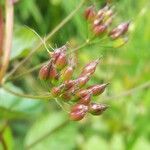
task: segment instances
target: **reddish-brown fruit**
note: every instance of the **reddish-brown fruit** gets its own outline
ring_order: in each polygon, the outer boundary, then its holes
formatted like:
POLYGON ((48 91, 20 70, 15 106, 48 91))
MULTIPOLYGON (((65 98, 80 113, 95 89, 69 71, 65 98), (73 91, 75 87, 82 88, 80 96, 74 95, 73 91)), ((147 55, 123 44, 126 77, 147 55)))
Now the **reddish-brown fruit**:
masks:
POLYGON ((54 64, 58 58, 59 57, 61 53, 65 53, 67 49, 66 45, 63 46, 59 48, 55 49, 51 56, 53 60, 54 64))
POLYGON ((55 63, 56 67, 56 68, 60 69, 64 68, 67 63, 67 62, 66 54, 65 53, 61 53, 58 57, 55 63))
POLYGON ((61 98, 65 101, 68 101, 72 99, 74 95, 75 90, 74 87, 72 87, 67 90, 65 91, 64 89, 62 96, 61 94, 61 98))
POLYGON ((75 85, 75 80, 68 80, 70 81, 65 81, 64 86, 64 90, 67 90, 71 88, 75 85))
POLYGON ((49 72, 49 78, 50 80, 57 79, 58 79, 58 74, 56 69, 53 63, 52 63, 48 66, 50 67, 49 72))
POLYGON ((61 92, 61 88, 59 87, 53 87, 51 91, 51 94, 55 97, 59 96, 61 92))
POLYGON ((62 74, 62 79, 63 81, 67 81, 70 80, 73 74, 73 68, 70 66, 68 66, 64 71, 62 74))
POLYGON ((91 78, 87 75, 79 77, 76 81, 76 84, 80 87, 84 86, 89 80, 91 78))
POLYGON ((122 35, 123 35, 128 31, 129 23, 130 22, 124 22, 126 23, 122 23, 112 30, 110 31, 109 36, 113 39, 115 39, 121 36, 122 35))
POLYGON ((91 62, 84 67, 82 73, 81 71, 80 77, 83 76, 89 75, 88 76, 93 74, 94 73, 97 66, 99 62, 99 59, 96 60, 91 62))
POLYGON ((78 98, 82 98, 88 95, 89 94, 89 90, 85 89, 80 89, 82 90, 78 90, 76 93, 76 97, 78 98))
POLYGON ((98 25, 94 27, 93 30, 94 34, 97 36, 98 36, 106 31, 107 27, 106 25, 98 25))
POLYGON ((88 112, 92 114, 93 115, 99 115, 103 113, 108 107, 107 105, 103 104, 91 103, 88 107, 88 112))
POLYGON ((71 100, 71 93, 67 92, 63 93, 60 97, 64 100, 62 101, 69 102, 67 101, 71 100))
POLYGON ((49 65, 47 64, 43 66, 42 66, 39 72, 39 77, 41 80, 45 80, 48 79, 49 75, 49 65))
POLYGON ((109 83, 105 84, 102 84, 94 85, 88 88, 88 89, 92 94, 94 96, 99 95, 103 93, 105 89, 108 84, 109 83))
POLYGON ((92 6, 88 7, 85 11, 85 17, 88 21, 92 21, 94 19, 96 12, 95 14, 94 6, 92 6))
POLYGON ((88 104, 90 103, 91 99, 91 95, 90 94, 86 95, 85 97, 83 97, 79 100, 79 104, 89 105, 88 104))
POLYGON ((82 104, 77 104, 72 107, 69 116, 70 114, 70 119, 74 121, 78 121, 82 119, 83 119, 86 114, 88 110, 88 107, 82 104))
POLYGON ((98 16, 99 17, 100 17, 106 13, 109 9, 109 6, 107 4, 106 6, 99 10, 97 14, 98 16))

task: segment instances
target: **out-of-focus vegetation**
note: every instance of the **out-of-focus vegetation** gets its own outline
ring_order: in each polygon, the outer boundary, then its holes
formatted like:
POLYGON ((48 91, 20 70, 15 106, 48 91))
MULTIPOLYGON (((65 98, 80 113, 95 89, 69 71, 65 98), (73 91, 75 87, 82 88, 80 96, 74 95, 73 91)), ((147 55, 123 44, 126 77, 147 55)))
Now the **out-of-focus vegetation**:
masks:
MULTIPOLYGON (((106 92, 101 96, 95 99, 95 101, 104 102, 110 105, 110 108, 101 116, 96 117, 88 115, 82 122, 69 122, 66 114, 54 100, 47 101, 41 100, 31 100, 26 98, 18 97, 5 91, 4 89, 0 88, 0 142, 2 136, 4 141, 0 143, 0 150, 3 149, 4 143, 8 149, 23 150, 21 149, 42 150, 71 150, 75 149, 88 150, 149 150, 150 148, 150 131, 149 118, 150 114, 149 110, 150 102, 150 89, 146 88, 132 91, 126 97, 126 91, 145 83, 150 82, 150 13, 150 4, 149 0, 117 0, 111 1, 117 11, 116 24, 124 20, 131 20, 131 24, 129 32, 129 41, 125 46, 115 49, 106 48, 99 45, 89 46, 82 49, 77 53, 78 57, 78 68, 90 60, 97 58, 103 54, 103 61, 98 67, 91 83, 97 83, 103 81, 108 81, 111 83, 106 92)), ((46 35, 66 16, 79 4, 80 0, 20 0, 15 6, 15 21, 13 45, 11 56, 11 63, 10 69, 17 65, 18 61, 27 56, 30 51, 37 45, 39 38, 24 25, 31 27, 42 37, 46 35)), ((68 42, 75 47, 79 45, 83 42, 87 35, 85 31, 85 21, 82 15, 85 7, 93 3, 98 7, 103 5, 105 1, 95 0, 91 0, 91 2, 87 2, 68 23, 47 42, 53 47, 58 47, 68 42)), ((15 91, 37 94, 42 94, 42 86, 49 89, 48 85, 44 85, 38 78, 38 70, 17 78, 9 78, 14 82, 7 82, 8 86, 15 91)), ((49 56, 44 48, 40 48, 26 64, 21 67, 13 77, 47 60, 49 56)))

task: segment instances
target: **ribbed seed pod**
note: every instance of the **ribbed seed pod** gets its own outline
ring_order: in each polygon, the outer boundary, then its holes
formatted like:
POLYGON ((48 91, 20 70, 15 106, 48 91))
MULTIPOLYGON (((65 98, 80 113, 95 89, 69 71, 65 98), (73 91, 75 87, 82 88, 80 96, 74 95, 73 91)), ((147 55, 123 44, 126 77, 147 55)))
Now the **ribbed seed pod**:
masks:
POLYGON ((130 22, 124 22, 126 23, 122 23, 115 28, 109 32, 109 36, 113 39, 116 39, 122 35, 123 35, 128 31, 129 23, 130 22))
POLYGON ((55 49, 51 56, 53 60, 54 64, 58 58, 59 57, 61 53, 65 53, 67 49, 66 45, 63 46, 59 48, 55 49))
POLYGON ((88 94, 87 95, 81 98, 80 99, 78 103, 81 104, 88 105, 91 101, 91 96, 92 95, 88 94))
POLYGON ((66 66, 67 62, 67 60, 66 53, 61 53, 58 57, 55 63, 56 67, 56 68, 61 69, 62 69, 66 66))
POLYGON ((62 76, 61 77, 63 81, 69 81, 71 78, 73 74, 73 67, 69 66, 68 65, 62 73, 62 76))
POLYGON ((50 67, 49 72, 49 79, 52 80, 57 80, 58 78, 58 73, 53 63, 53 62, 48 66, 50 67))
POLYGON ((77 104, 72 107, 69 115, 71 120, 75 121, 79 121, 79 120, 83 119, 86 114, 88 110, 88 107, 82 104, 77 104))
POLYGON ((89 81, 90 77, 89 75, 84 75, 86 76, 82 76, 76 79, 76 84, 78 87, 82 87, 83 86, 89 81))
POLYGON ((88 75, 88 76, 93 74, 94 73, 99 62, 99 59, 98 59, 94 61, 93 61, 88 64, 83 68, 81 73, 80 76, 80 77, 83 76, 88 75))
POLYGON ((94 6, 91 6, 86 9, 84 15, 85 13, 85 17, 88 21, 92 21, 94 19, 96 12, 95 14, 94 6))
POLYGON ((97 36, 98 36, 103 33, 106 32, 107 26, 105 25, 97 25, 99 26, 95 26, 93 30, 94 34, 97 36))
POLYGON ((58 87, 53 87, 51 91, 51 93, 54 97, 58 97, 61 93, 61 87, 60 86, 58 87))
POLYGON ((92 114, 93 115, 99 115, 103 113, 108 107, 107 105, 103 104, 91 103, 88 107, 88 112, 92 114))
POLYGON ((49 65, 47 64, 43 66, 42 66, 39 72, 39 77, 41 80, 45 80, 48 79, 49 75, 49 65))
POLYGON ((68 80, 70 81, 65 81, 63 85, 65 85, 63 87, 63 91, 69 90, 71 88, 75 85, 75 80, 68 80))
POLYGON ((76 98, 79 99, 84 97, 88 95, 89 94, 89 90, 85 89, 82 89, 78 90, 75 94, 76 98))
POLYGON ((56 69, 52 61, 49 62, 49 63, 45 65, 40 69, 39 74, 40 79, 47 80, 45 79, 55 80, 53 79, 58 79, 58 74, 56 69))
POLYGON ((100 84, 94 85, 88 88, 88 89, 92 94, 94 96, 99 95, 103 93, 105 89, 108 84, 109 83, 105 84, 100 84))
POLYGON ((64 101, 68 101, 73 99, 75 93, 75 89, 73 85, 72 87, 71 87, 67 89, 63 89, 62 92, 61 96, 60 96, 64 101))

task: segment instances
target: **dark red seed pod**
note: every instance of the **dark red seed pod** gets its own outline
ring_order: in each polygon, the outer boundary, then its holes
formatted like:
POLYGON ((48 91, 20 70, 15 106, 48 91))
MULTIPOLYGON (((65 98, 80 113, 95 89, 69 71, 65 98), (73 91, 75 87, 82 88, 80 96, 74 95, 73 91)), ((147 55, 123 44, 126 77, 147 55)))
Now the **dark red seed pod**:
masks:
POLYGON ((58 79, 58 73, 53 63, 50 63, 52 64, 48 67, 50 67, 49 72, 49 78, 50 80, 57 79, 58 79))
POLYGON ((70 99, 71 101, 71 93, 67 92, 64 93, 59 97, 62 98, 63 101, 68 102, 70 99))
POLYGON ((99 59, 96 60, 91 62, 84 67, 80 75, 80 77, 83 76, 89 75, 88 76, 93 74, 94 73, 99 62, 99 59))
POLYGON ((104 15, 109 9, 109 6, 107 4, 106 6, 99 10, 97 14, 98 17, 100 17, 104 15))
POLYGON ((93 115, 99 115, 103 113, 108 107, 107 105, 103 104, 91 103, 88 107, 88 112, 92 114, 93 115))
POLYGON ((76 81, 77 86, 80 87, 84 86, 89 80, 90 78, 90 76, 86 75, 84 76, 79 77, 76 81))
POLYGON ((128 31, 129 23, 130 22, 124 22, 126 23, 122 23, 112 30, 110 31, 109 36, 113 39, 115 39, 121 36, 122 35, 123 35, 128 31))
POLYGON ((97 36, 101 35, 102 33, 106 32, 107 26, 105 25, 98 25, 94 27, 93 30, 94 34, 97 36))
POLYGON ((82 98, 88 95, 89 95, 89 90, 85 89, 81 89, 77 91, 75 95, 76 95, 77 98, 82 98))
POLYGON ((59 96, 61 93, 61 87, 53 87, 51 91, 51 94, 55 97, 59 96))
POLYGON ((55 49, 51 56, 53 60, 54 64, 58 58, 59 57, 61 53, 65 53, 67 49, 66 45, 63 46, 59 48, 55 49))
POLYGON ((64 84, 64 90, 67 90, 71 88, 75 85, 75 80, 68 80, 70 81, 65 81, 64 84))
POLYGON ((84 97, 83 97, 79 100, 79 104, 81 104, 88 105, 91 101, 91 95, 89 94, 87 95, 84 97))
POLYGON ((67 81, 70 80, 73 74, 73 67, 69 66, 66 68, 65 69, 62 74, 62 79, 63 81, 67 81))
POLYGON ((91 6, 86 9, 84 14, 86 19, 89 21, 92 21, 94 18, 96 14, 94 8, 94 6, 91 6))
POLYGON ((46 65, 42 66, 39 72, 39 78, 42 80, 46 80, 48 78, 49 74, 49 65, 47 63, 46 65))
POLYGON ((103 93, 105 89, 108 84, 109 83, 105 84, 102 84, 94 85, 88 88, 88 89, 92 94, 94 96, 99 95, 103 93))
POLYGON ((61 69, 62 69, 66 66, 67 62, 67 58, 65 53, 61 53, 58 57, 55 63, 56 67, 56 68, 61 69))
POLYGON ((78 121, 82 119, 83 119, 86 114, 88 110, 88 107, 82 104, 77 104, 72 107, 69 116, 70 114, 70 119, 74 121, 78 121))

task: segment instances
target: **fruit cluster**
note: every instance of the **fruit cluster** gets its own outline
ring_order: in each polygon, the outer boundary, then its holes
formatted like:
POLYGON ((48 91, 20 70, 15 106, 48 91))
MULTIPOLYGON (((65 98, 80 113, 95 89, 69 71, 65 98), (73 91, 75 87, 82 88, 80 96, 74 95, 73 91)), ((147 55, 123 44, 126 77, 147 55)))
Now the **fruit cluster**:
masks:
POLYGON ((51 93, 53 97, 63 101, 66 102, 73 104, 73 106, 71 106, 70 115, 70 119, 75 121, 80 120, 85 116, 88 112, 94 115, 100 115, 107 107, 108 106, 104 104, 100 104, 92 103, 91 101, 94 96, 97 96, 104 92, 105 89, 108 84, 107 83, 92 85, 94 86, 85 87, 87 83, 90 79, 92 75, 95 71, 98 64, 100 60, 98 59, 91 62, 84 67, 79 75, 76 79, 72 79, 73 72, 74 70, 73 66, 68 59, 66 51, 67 51, 67 47, 66 46, 62 46, 62 47, 55 49, 51 56, 51 60, 45 65, 40 69, 39 74, 40 79, 45 80, 49 80, 53 86, 51 90, 51 93))
POLYGON ((120 24, 116 27, 112 29, 109 29, 112 23, 115 16, 113 9, 113 8, 107 5, 101 9, 97 11, 96 11, 94 6, 92 6, 88 7, 85 11, 85 17, 86 19, 89 23, 91 27, 91 29, 95 36, 98 36, 104 34, 102 33, 106 33, 110 38, 114 40, 125 34, 127 31, 129 26, 129 22, 125 22, 120 24))

